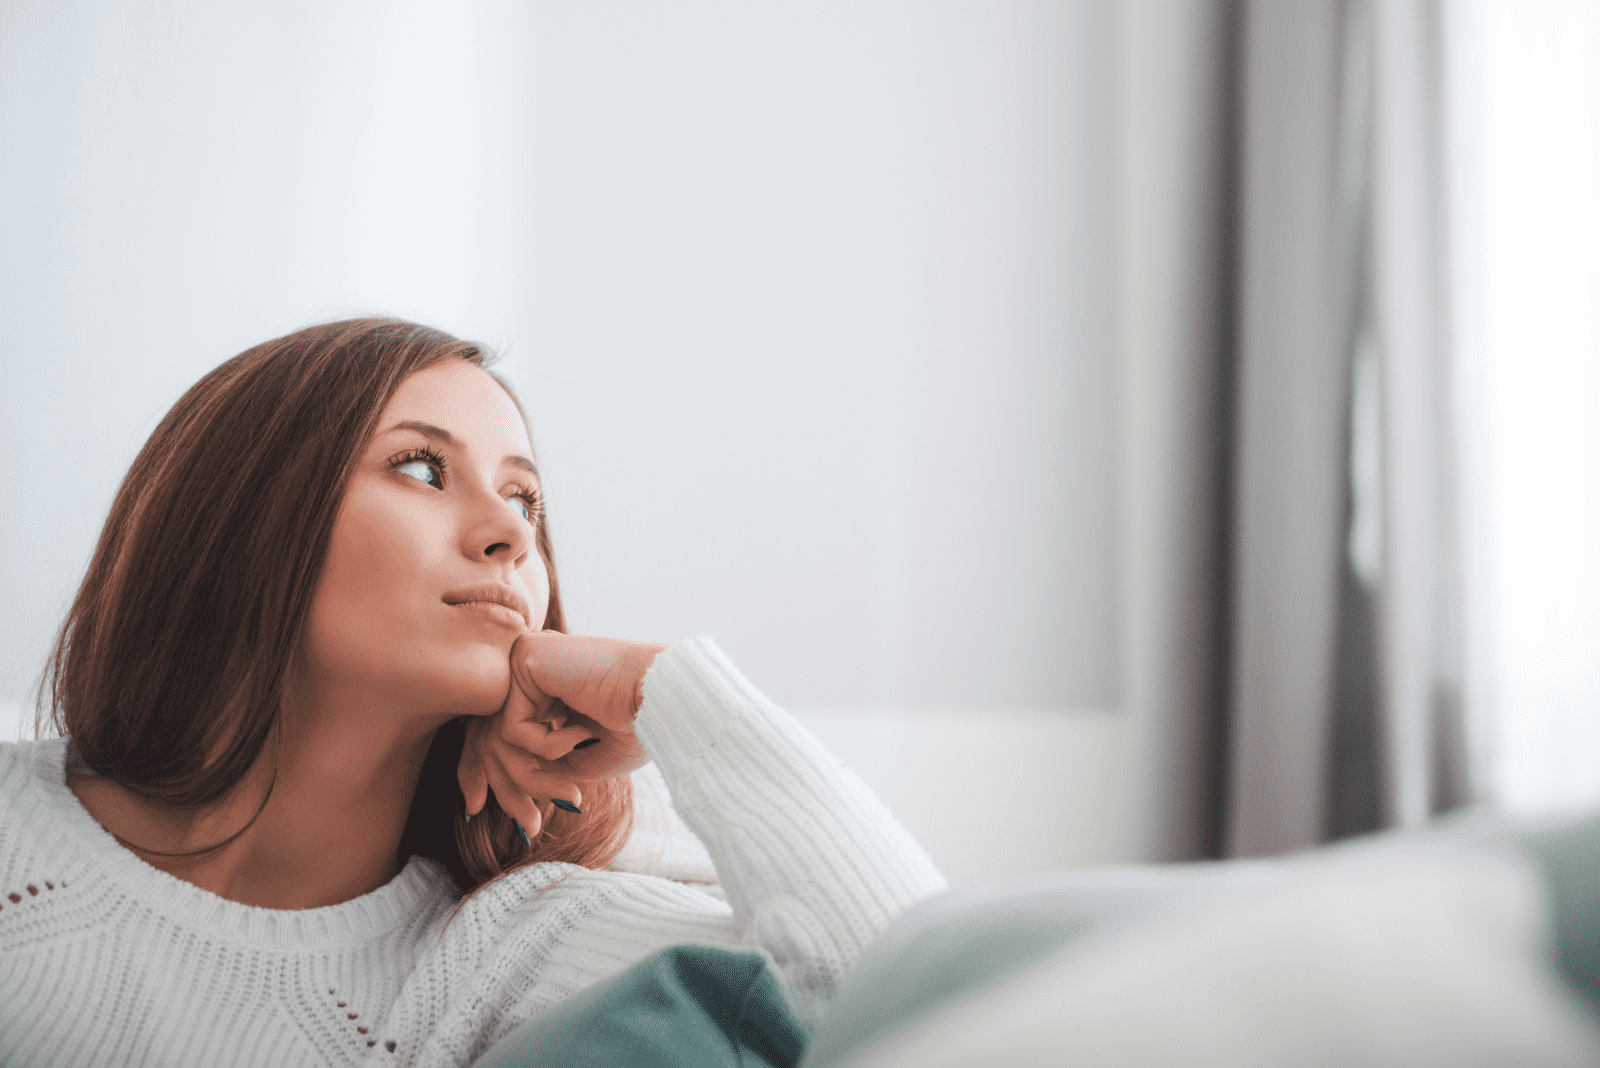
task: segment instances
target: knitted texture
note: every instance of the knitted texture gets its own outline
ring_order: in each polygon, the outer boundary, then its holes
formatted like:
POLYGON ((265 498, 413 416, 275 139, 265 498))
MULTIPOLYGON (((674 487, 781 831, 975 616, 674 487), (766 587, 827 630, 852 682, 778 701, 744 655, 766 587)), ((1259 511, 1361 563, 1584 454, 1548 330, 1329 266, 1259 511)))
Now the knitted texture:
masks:
POLYGON ((394 881, 337 907, 272 911, 228 901, 147 865, 98 825, 65 784, 66 739, 0 745, 0 1063, 10 1066, 467 1065, 516 1025, 666 946, 688 942, 754 947, 769 954, 802 1015, 813 1020, 869 940, 911 903, 943 888, 944 881, 920 847, 858 778, 745 680, 707 639, 693 639, 660 654, 646 677, 637 733, 665 777, 680 815, 707 847, 728 902, 688 885, 651 875, 547 863, 520 870, 485 888, 459 909, 447 876, 431 861, 414 856, 394 881))

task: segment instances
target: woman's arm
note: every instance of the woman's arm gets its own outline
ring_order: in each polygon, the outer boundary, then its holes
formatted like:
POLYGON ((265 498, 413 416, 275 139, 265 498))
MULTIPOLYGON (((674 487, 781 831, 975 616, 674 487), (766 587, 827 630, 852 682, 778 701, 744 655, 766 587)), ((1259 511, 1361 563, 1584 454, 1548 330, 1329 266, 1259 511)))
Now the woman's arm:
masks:
POLYGON ((745 943, 769 952, 807 1014, 827 998, 868 942, 913 902, 945 888, 945 882, 921 847, 858 776, 746 680, 708 638, 683 642, 658 655, 644 680, 644 701, 634 726, 640 739, 665 776, 676 808, 710 852, 745 943))
POLYGON ((631 899, 644 888, 612 887, 571 931, 573 950, 592 936, 603 940, 594 966, 622 965, 671 941, 737 941, 769 952, 807 1018, 815 1014, 870 940, 910 904, 946 886, 924 851, 861 780, 748 682, 708 639, 694 639, 670 648, 547 633, 523 637, 513 655, 515 685, 505 711, 470 736, 461 776, 470 811, 479 808, 491 786, 502 807, 534 827, 553 797, 581 800, 582 782, 621 773, 654 758, 672 793, 675 807, 708 848, 734 913, 692 890, 683 909, 655 899, 645 908, 631 899))

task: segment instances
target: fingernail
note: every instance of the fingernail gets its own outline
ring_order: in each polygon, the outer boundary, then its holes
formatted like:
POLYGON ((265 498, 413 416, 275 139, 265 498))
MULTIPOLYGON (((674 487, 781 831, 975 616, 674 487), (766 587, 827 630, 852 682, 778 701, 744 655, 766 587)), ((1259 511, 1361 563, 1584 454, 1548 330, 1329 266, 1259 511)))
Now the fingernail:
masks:
POLYGON ((514 825, 524 845, 531 846, 531 842, 522 824, 518 821, 514 820, 514 825))
POLYGON ((577 814, 582 814, 582 810, 571 802, 560 798, 553 798, 552 803, 559 808, 565 811, 577 814))
POLYGON ((601 739, 597 738, 590 738, 576 744, 573 749, 578 750, 587 748, 600 743, 601 739))

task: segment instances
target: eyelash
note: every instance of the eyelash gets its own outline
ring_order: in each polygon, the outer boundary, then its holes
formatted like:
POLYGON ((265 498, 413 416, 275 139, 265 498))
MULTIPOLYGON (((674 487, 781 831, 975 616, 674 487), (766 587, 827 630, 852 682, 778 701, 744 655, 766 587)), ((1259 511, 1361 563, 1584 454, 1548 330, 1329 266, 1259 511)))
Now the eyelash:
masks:
MULTIPOLYGON (((442 483, 445 479, 448 463, 443 455, 430 447, 426 446, 406 451, 390 458, 388 466, 393 470, 412 462, 425 462, 435 467, 442 483)), ((544 519, 544 508, 542 495, 538 490, 514 492, 513 497, 521 499, 526 505, 529 513, 529 523, 538 524, 544 519)))

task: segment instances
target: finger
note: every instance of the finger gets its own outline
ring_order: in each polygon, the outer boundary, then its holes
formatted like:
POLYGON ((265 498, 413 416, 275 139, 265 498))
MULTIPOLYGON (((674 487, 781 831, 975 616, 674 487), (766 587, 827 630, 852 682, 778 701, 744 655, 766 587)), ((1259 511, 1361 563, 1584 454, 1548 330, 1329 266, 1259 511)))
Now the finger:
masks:
POLYGON ((558 776, 529 765, 511 761, 503 764, 503 773, 518 793, 533 799, 538 803, 551 802, 558 808, 582 814, 582 791, 576 782, 563 776, 558 776))
POLYGON ((535 806, 538 810, 541 821, 541 826, 548 826, 550 820, 555 810, 554 806, 548 801, 535 801, 535 806))
POLYGON ((554 646, 565 636, 556 632, 542 631, 534 632, 530 631, 519 637, 514 644, 509 655, 512 677, 512 684, 507 698, 520 694, 524 699, 543 713, 557 698, 543 689, 537 680, 538 672, 535 665, 540 659, 550 655, 554 646))
POLYGON ((467 816, 476 815, 483 807, 487 799, 489 784, 483 761, 480 747, 484 739, 481 721, 475 720, 468 724, 465 741, 458 767, 458 784, 465 800, 467 816))
POLYGON ((574 814, 582 814, 582 808, 583 794, 577 783, 568 781, 560 785, 558 793, 553 788, 548 799, 557 807, 574 814))
POLYGON ((491 754, 490 761, 497 799, 501 799, 501 806, 529 828, 530 820, 521 818, 523 813, 529 813, 533 830, 527 831, 531 836, 549 818, 551 806, 581 816, 583 793, 578 784, 572 780, 556 776, 517 761, 506 761, 497 753, 491 754), (532 817, 530 810, 537 810, 537 818, 532 817), (510 799, 511 808, 505 799, 510 799))
POLYGON ((643 678, 656 657, 666 646, 591 636, 575 636, 548 631, 521 634, 511 652, 512 672, 519 688, 556 698, 615 732, 630 729, 641 702, 643 678))
POLYGON ((517 824, 521 831, 521 835, 524 845, 531 846, 542 832, 545 817, 539 806, 534 805, 530 814, 517 820, 517 824))
POLYGON ((522 825, 530 841, 539 834, 543 825, 543 818, 538 807, 513 779, 499 760, 491 756, 488 761, 490 786, 501 809, 522 825))
POLYGON ((508 691, 507 698, 502 710, 501 720, 508 723, 519 722, 549 718, 548 712, 556 702, 555 699, 545 694, 530 682, 526 689, 513 671, 513 683, 508 691))
POLYGON ((553 728, 551 724, 539 721, 506 724, 500 732, 501 739, 509 745, 547 761, 556 761, 564 757, 580 744, 599 737, 599 732, 591 726, 579 723, 553 728))
MULTIPOLYGON (((549 719, 554 708, 569 714, 573 709, 604 721, 612 705, 619 703, 618 693, 627 688, 618 669, 630 644, 617 639, 579 637, 551 631, 526 632, 519 637, 511 652, 512 675, 517 686, 543 707, 540 718, 549 719)), ((626 717, 631 721, 632 708, 626 717)))

